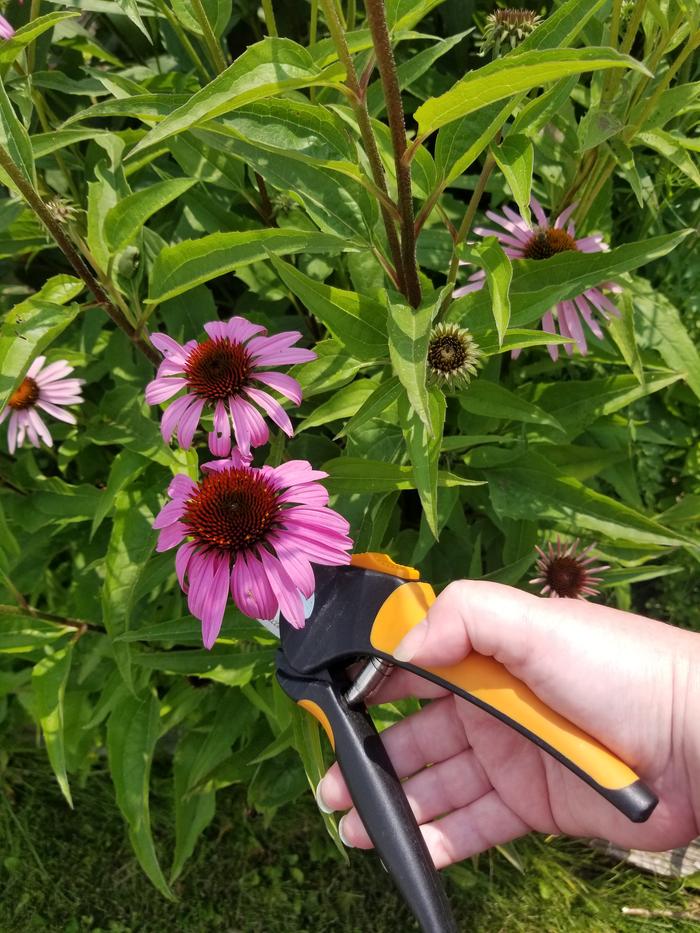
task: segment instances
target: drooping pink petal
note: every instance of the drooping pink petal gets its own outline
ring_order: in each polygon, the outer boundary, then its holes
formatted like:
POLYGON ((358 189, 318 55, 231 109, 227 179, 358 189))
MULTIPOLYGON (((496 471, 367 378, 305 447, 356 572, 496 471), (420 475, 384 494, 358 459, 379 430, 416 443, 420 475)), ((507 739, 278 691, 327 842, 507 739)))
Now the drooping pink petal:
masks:
MULTIPOLYGON (((548 333, 555 334, 557 333, 553 315, 551 311, 547 311, 543 316, 541 322, 542 330, 548 333)), ((553 362, 557 361, 559 354, 559 344, 548 344, 547 347, 549 354, 553 362)))
POLYGON ((13 455, 15 451, 17 443, 18 425, 18 411, 12 411, 8 425, 8 448, 10 455, 13 455))
POLYGON ((294 365, 312 361, 316 359, 317 355, 314 351, 301 348, 291 348, 286 350, 282 349, 269 352, 263 352, 258 355, 255 360, 256 365, 263 366, 275 365, 279 366, 284 365, 294 365))
POLYGON ((289 375, 272 371, 256 371, 252 373, 252 378, 274 389, 298 406, 301 403, 302 397, 301 387, 298 381, 289 375))
POLYGON ((216 565, 212 552, 195 551, 190 558, 188 568, 189 587, 188 596, 188 608, 193 615, 201 621, 206 595, 211 586, 216 565))
POLYGON ((227 556, 221 555, 215 558, 215 567, 211 587, 206 594, 201 615, 203 644, 209 651, 212 647, 220 631, 228 597, 229 589, 229 560, 227 556))
POLYGON ((239 316, 235 316, 225 322, 226 332, 229 339, 236 342, 244 343, 256 334, 267 334, 265 326, 255 324, 239 316))
POLYGON ((286 546, 281 535, 275 537, 274 546, 279 560, 286 570, 293 584, 307 600, 313 594, 315 587, 315 578, 311 563, 295 549, 286 546))
MULTIPOLYGON (((47 384, 63 378, 73 372, 74 368, 68 364, 66 360, 59 360, 44 368, 41 372, 37 371, 34 375, 35 380, 39 386, 43 386, 47 384)), ((37 359, 43 359, 41 356, 37 359)))
POLYGON ((261 353, 268 354, 275 351, 287 349, 300 340, 302 335, 299 331, 287 331, 269 336, 256 336, 247 343, 246 347, 254 360, 261 353))
POLYGON ((237 557, 231 573, 230 586, 231 594, 235 603, 244 614, 255 619, 273 619, 278 609, 278 602, 268 580, 267 576, 261 563, 250 552, 240 552, 237 557))
POLYGON ((259 405, 279 428, 291 438, 293 435, 293 427, 290 418, 280 404, 267 393, 252 387, 248 387, 244 390, 245 394, 259 405))
POLYGON ((196 396, 188 394, 177 399, 170 404, 164 413, 161 422, 161 433, 165 442, 168 443, 180 419, 197 400, 196 396))
POLYGON ((46 359, 46 356, 39 356, 34 359, 32 363, 28 369, 26 375, 29 378, 33 378, 35 379, 42 367, 46 359))
POLYGON ((567 321, 568 329, 578 348, 582 355, 587 355, 587 345, 584 331, 574 303, 571 301, 565 301, 561 303, 567 321))
POLYGON ((538 222, 541 226, 545 227, 549 226, 548 219, 540 203, 534 195, 532 195, 530 201, 531 210, 533 211, 538 222))
POLYGON ((153 522, 152 527, 156 530, 164 528, 180 520, 185 512, 185 503, 180 499, 174 499, 163 506, 153 522))
POLYGON ((176 521, 161 530, 156 547, 156 552, 162 552, 171 548, 181 543, 184 539, 188 532, 186 525, 180 521, 176 521))
POLYGON ((145 396, 146 404, 153 405, 158 404, 171 398, 181 389, 187 387, 188 383, 187 379, 183 378, 171 378, 157 377, 146 385, 145 396))
POLYGON ((177 474, 171 480, 168 487, 168 495, 172 498, 178 498, 185 500, 190 497, 193 492, 196 488, 196 483, 188 476, 184 474, 177 474))
POLYGON ((593 303, 607 320, 611 316, 616 317, 620 317, 621 313, 617 307, 601 292, 595 288, 590 288, 584 293, 587 299, 593 303))
POLYGON ((198 398, 180 418, 178 429, 178 440, 179 446, 186 451, 190 447, 205 404, 205 399, 198 398))
POLYGON ((260 446, 266 443, 269 437, 269 431, 260 413, 248 402, 240 398, 230 397, 229 406, 233 422, 236 441, 244 454, 249 453, 250 447, 260 446))
POLYGON ((530 233, 527 238, 519 238, 500 231, 482 227, 475 227, 474 232, 483 237, 494 236, 498 238, 501 243, 508 244, 521 252, 531 235, 530 233))
POLYGON ((149 335, 150 342, 163 354, 171 357, 175 356, 180 358, 183 354, 183 347, 176 341, 167 334, 160 332, 154 332, 149 335))
POLYGON ((575 298, 576 304, 586 323, 592 332, 597 338, 602 339, 603 337, 603 332, 584 296, 582 295, 575 298))
POLYGON ((186 595, 189 589, 189 584, 187 580, 187 572, 190 559, 196 548, 195 542, 184 542, 178 549, 175 560, 175 564, 176 574, 181 588, 186 595))
POLYGON ((224 403, 221 399, 218 399, 215 407, 214 418, 214 431, 209 433, 208 438, 208 443, 211 453, 218 457, 226 457, 231 450, 231 428, 230 419, 224 403))
POLYGON ((260 548, 258 552, 270 586, 278 602, 280 611, 286 620, 295 628, 303 628, 305 620, 303 603, 299 592, 284 567, 279 560, 268 553, 264 548, 260 548))
POLYGON ((76 424, 76 418, 71 412, 67 411, 63 408, 56 405, 39 397, 36 403, 36 406, 42 409, 55 418, 69 424, 76 424))

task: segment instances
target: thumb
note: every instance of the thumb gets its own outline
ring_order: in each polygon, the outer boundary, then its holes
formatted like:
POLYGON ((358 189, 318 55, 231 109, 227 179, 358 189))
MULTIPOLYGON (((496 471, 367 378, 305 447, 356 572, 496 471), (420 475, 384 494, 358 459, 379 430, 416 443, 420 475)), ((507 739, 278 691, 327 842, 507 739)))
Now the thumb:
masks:
POLYGON ((535 652, 542 652, 549 634, 549 625, 546 616, 540 612, 542 600, 514 588, 491 582, 462 580, 451 584, 438 596, 425 618, 406 635, 393 652, 398 661, 420 665, 446 666, 458 663, 473 650, 480 654, 493 657, 512 670, 522 667, 535 652))

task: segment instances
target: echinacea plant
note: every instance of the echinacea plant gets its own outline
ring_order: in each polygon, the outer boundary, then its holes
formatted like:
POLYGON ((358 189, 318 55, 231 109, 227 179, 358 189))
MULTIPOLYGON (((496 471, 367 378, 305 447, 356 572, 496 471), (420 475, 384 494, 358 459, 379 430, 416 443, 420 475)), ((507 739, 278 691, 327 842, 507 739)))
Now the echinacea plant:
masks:
POLYGON ((297 331, 267 336, 266 328, 235 316, 226 322, 211 322, 204 326, 209 339, 202 342, 190 340, 183 347, 165 333, 152 333, 151 340, 164 356, 156 377, 146 388, 146 399, 149 404, 157 404, 170 399, 184 389, 185 393, 170 404, 163 416, 161 424, 163 438, 168 442, 176 429, 179 446, 188 449, 205 408, 213 413, 214 431, 209 433, 209 446, 212 453, 222 458, 228 455, 234 442, 244 454, 268 441, 269 431, 260 409, 289 436, 293 433, 290 419, 279 402, 260 386, 270 387, 298 405, 301 400, 301 390, 297 381, 288 375, 272 371, 269 367, 303 363, 317 358, 313 351, 292 346, 302 337, 297 331))
MULTIPOLYGON (((601 236, 596 234, 576 239, 575 224, 570 218, 577 205, 572 204, 557 216, 552 224, 538 201, 533 195, 530 206, 538 223, 532 227, 518 212, 507 206, 503 207, 503 215, 487 209, 486 216, 501 229, 476 227, 474 231, 482 237, 495 236, 502 245, 507 256, 514 259, 544 260, 563 252, 595 253, 610 249, 601 236)), ((542 316, 541 327, 545 331, 556 335, 558 327, 560 335, 571 339, 564 346, 569 355, 573 354, 572 342, 581 354, 585 355, 588 349, 582 319, 596 337, 602 338, 603 332, 596 317, 596 312, 606 320, 620 316, 620 311, 600 289, 620 293, 621 287, 612 282, 603 282, 597 287, 590 287, 572 299, 559 302, 542 316)), ((470 276, 467 284, 455 290, 454 296, 458 297, 483 288, 487 275, 481 268, 470 276)), ((549 344, 548 349, 553 362, 558 359, 559 349, 558 344, 549 344)), ((513 355, 520 354, 517 349, 513 355)))
POLYGON ((72 425, 76 423, 76 418, 66 407, 83 402, 81 391, 83 380, 76 378, 66 378, 75 369, 64 360, 59 360, 45 366, 46 357, 40 355, 31 364, 24 379, 10 397, 5 408, 0 414, 0 425, 8 418, 8 447, 10 454, 23 445, 26 438, 34 447, 39 448, 42 440, 49 448, 54 443, 49 429, 39 413, 38 409, 58 420, 72 425))

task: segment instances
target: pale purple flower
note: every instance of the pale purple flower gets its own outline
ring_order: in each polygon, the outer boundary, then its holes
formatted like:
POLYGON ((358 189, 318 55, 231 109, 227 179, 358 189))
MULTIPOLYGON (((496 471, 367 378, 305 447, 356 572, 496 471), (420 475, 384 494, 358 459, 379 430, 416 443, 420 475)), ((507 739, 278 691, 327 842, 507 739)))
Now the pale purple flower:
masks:
POLYGON ((304 626, 304 601, 314 593, 315 581, 311 562, 326 565, 349 564, 351 544, 348 521, 327 506, 329 492, 317 481, 327 476, 303 460, 289 461, 277 467, 256 468, 235 449, 230 459, 207 462, 199 484, 182 474, 174 477, 167 490, 171 499, 158 514, 153 527, 160 531, 157 551, 178 547, 175 564, 180 585, 188 597, 189 611, 201 621, 204 646, 211 649, 219 632, 229 594, 242 613, 254 619, 273 619, 278 611, 297 629, 304 626))
POLYGON ((556 550, 550 541, 546 552, 536 545, 538 556, 536 567, 538 576, 529 582, 534 585, 541 584, 540 594, 552 598, 572 598, 583 599, 587 596, 595 596, 599 594, 598 585, 603 578, 597 574, 609 569, 609 565, 596 565, 593 557, 589 556, 595 545, 595 541, 578 552, 579 538, 569 544, 563 543, 557 535, 556 550))
POLYGON ((160 431, 167 443, 177 428, 178 444, 185 449, 189 448, 205 407, 213 411, 214 429, 208 436, 211 453, 219 457, 226 457, 232 449, 232 427, 235 443, 244 455, 250 454, 250 448, 264 445, 269 438, 269 430, 260 409, 289 437, 293 434, 292 422, 280 403, 260 386, 270 387, 298 405, 302 396, 300 385, 294 378, 268 368, 306 362, 317 358, 313 351, 292 346, 302 337, 298 331, 288 331, 269 337, 265 328, 236 316, 225 322, 209 322, 204 328, 209 338, 202 343, 192 340, 182 345, 164 333, 153 333, 150 340, 165 358, 158 368, 157 375, 146 387, 145 400, 152 405, 166 401, 184 389, 185 393, 170 404, 162 418, 160 431))
POLYGON ((59 360, 44 367, 46 356, 39 356, 33 361, 20 385, 10 397, 6 407, 0 414, 0 425, 8 418, 8 447, 10 454, 23 445, 26 437, 34 447, 39 448, 42 440, 48 447, 53 445, 51 433, 37 410, 41 409, 56 419, 71 424, 76 424, 75 416, 64 407, 82 402, 81 387, 85 381, 76 378, 66 379, 73 369, 65 360, 59 360))
POLYGON ((0 15, 0 38, 7 40, 11 39, 15 34, 15 30, 11 24, 4 16, 0 15))
MULTIPOLYGON (((519 213, 507 206, 503 208, 503 215, 488 210, 485 215, 502 229, 476 227, 475 232, 482 236, 496 236, 509 257, 513 259, 546 259, 560 252, 574 251, 592 253, 610 249, 599 234, 576 239, 574 222, 569 219, 576 206, 572 204, 559 215, 552 224, 534 195, 531 200, 531 208, 537 220, 537 226, 530 226, 519 213)), ((603 333, 596 312, 606 320, 620 316, 620 310, 601 292, 602 288, 618 293, 623 290, 615 283, 605 282, 599 286, 589 288, 573 298, 559 303, 543 315, 541 323, 544 331, 556 335, 558 329, 561 336, 571 339, 581 354, 587 354, 587 343, 581 318, 596 337, 603 338, 603 333)), ((453 294, 456 298, 482 288, 485 280, 485 270, 478 270, 469 277, 468 284, 455 290, 453 294)), ((558 359, 559 345, 549 344, 548 349, 553 362, 558 359)), ((563 345, 570 356, 573 352, 572 343, 563 345)), ((516 358, 521 351, 515 350, 512 355, 516 358)))

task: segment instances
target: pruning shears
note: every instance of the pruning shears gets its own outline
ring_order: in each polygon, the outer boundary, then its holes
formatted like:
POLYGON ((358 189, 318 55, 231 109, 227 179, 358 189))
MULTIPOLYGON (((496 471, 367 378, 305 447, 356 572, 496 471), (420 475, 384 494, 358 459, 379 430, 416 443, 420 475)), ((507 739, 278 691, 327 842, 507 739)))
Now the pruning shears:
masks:
POLYGON ((305 629, 295 629, 282 618, 280 626, 281 646, 277 656, 277 678, 284 691, 322 724, 332 745, 354 803, 381 860, 425 933, 456 933, 457 927, 438 875, 399 780, 363 701, 397 665, 445 688, 508 724, 571 770, 632 821, 644 822, 659 801, 638 776, 609 750, 541 702, 533 692, 495 660, 473 653, 455 666, 423 668, 397 661, 392 653, 405 634, 423 619, 436 594, 415 569, 399 565, 383 554, 357 554, 348 567, 317 567, 315 599, 305 629), (347 667, 358 660, 367 661, 358 675, 352 678, 347 667))

